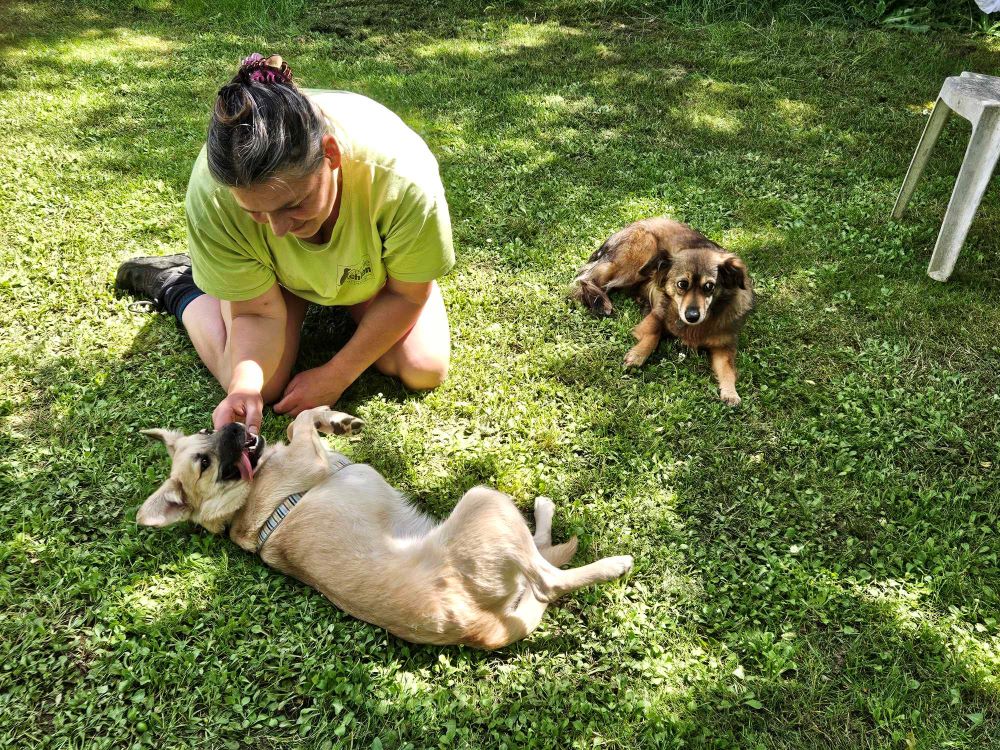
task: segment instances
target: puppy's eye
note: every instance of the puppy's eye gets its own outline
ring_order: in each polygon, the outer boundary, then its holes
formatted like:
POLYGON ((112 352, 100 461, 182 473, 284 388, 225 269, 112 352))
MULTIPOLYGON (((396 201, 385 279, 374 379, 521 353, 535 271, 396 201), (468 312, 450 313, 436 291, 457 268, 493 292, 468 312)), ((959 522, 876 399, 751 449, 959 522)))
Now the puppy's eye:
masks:
POLYGON ((715 288, 715 284, 712 282, 706 282, 702 287, 703 291, 707 294, 711 294, 715 288))
POLYGON ((678 288, 683 291, 689 289, 689 283, 687 279, 680 279, 677 283, 678 288))
POLYGON ((206 470, 211 464, 211 458, 206 455, 201 455, 199 463, 200 463, 200 467, 202 471, 206 470))
POLYGON ((201 435, 210 435, 214 433, 214 430, 206 428, 206 429, 199 430, 198 434, 201 435))

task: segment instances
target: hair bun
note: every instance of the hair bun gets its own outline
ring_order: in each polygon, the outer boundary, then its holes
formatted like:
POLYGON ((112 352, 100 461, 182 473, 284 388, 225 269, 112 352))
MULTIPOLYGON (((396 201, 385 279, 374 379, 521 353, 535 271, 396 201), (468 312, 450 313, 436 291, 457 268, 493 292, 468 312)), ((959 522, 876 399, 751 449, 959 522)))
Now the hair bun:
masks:
POLYGON ((256 52, 243 59, 240 68, 240 73, 246 77, 247 81, 269 84, 277 83, 288 84, 292 82, 292 72, 290 66, 278 55, 273 55, 266 57, 256 52))

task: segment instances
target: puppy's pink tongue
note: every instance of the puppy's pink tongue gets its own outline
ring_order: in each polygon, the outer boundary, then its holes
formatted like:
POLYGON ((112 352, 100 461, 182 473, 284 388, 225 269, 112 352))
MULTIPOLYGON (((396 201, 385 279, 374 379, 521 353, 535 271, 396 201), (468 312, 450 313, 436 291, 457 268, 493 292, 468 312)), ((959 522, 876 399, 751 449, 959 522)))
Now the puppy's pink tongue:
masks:
POLYGON ((241 476, 243 480, 249 481, 253 479, 254 471, 247 452, 243 451, 240 456, 238 465, 241 476))

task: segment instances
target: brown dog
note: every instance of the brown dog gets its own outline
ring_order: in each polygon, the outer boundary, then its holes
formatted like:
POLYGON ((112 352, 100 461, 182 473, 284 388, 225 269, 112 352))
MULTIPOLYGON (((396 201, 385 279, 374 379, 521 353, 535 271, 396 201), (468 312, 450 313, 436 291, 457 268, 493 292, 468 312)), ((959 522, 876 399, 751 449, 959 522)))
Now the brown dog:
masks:
POLYGON ((736 377, 735 356, 738 334, 754 303, 753 287, 742 260, 685 224, 663 217, 637 221, 611 236, 592 256, 576 277, 573 295, 598 315, 610 315, 613 307, 607 292, 613 289, 632 291, 647 310, 646 316, 632 332, 638 342, 625 357, 625 366, 640 367, 656 348, 664 331, 694 349, 705 349, 710 353, 713 369, 720 385, 720 396, 728 405, 738 405, 741 400, 735 388, 736 377))
POLYGON ((548 604, 572 590, 618 578, 632 568, 631 556, 608 557, 570 570, 559 569, 576 553, 576 538, 555 546, 550 536, 554 505, 548 498, 536 498, 534 535, 510 497, 489 487, 474 487, 461 498, 446 521, 439 523, 417 510, 372 467, 351 462, 326 448, 318 433, 352 434, 364 425, 360 419, 323 407, 301 412, 288 429, 289 444, 265 445, 263 437, 249 435, 240 423, 188 436, 169 430, 148 430, 143 433, 164 443, 173 461, 170 477, 143 504, 136 515, 139 525, 158 527, 189 519, 216 534, 225 531, 244 550, 258 555, 267 564, 316 588, 345 612, 379 626, 408 641, 443 645, 463 644, 486 649, 499 648, 526 636, 537 627, 548 604))

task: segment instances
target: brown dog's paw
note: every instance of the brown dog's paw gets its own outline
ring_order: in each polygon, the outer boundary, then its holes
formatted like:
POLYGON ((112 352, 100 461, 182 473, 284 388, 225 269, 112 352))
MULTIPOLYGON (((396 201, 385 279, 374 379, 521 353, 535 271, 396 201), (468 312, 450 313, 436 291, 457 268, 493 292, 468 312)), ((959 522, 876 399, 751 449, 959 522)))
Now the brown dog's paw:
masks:
POLYGON ((642 366, 648 358, 648 355, 633 348, 626 355, 624 359, 624 365, 629 368, 642 366))
POLYGON ((720 393, 720 397, 723 402, 730 406, 735 407, 741 405, 741 398, 736 391, 733 391, 728 393, 720 393))

